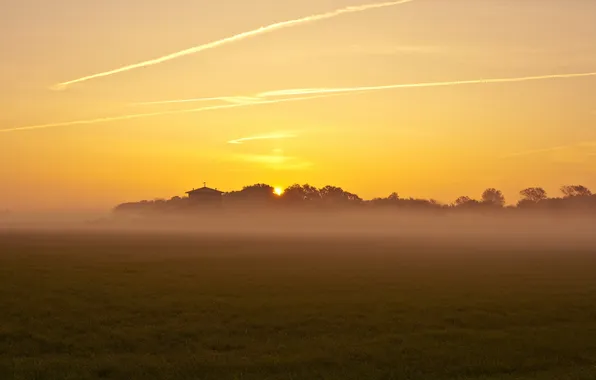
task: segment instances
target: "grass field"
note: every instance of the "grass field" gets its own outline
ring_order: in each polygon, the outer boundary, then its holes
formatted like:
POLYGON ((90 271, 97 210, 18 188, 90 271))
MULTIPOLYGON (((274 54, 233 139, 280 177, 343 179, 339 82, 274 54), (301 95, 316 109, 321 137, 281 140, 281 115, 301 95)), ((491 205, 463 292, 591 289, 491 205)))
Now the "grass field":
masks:
POLYGON ((104 234, 88 235, 0 232, 0 379, 455 379, 459 380, 596 379, 596 249, 527 251, 455 244, 445 245, 385 239, 214 238, 104 234))

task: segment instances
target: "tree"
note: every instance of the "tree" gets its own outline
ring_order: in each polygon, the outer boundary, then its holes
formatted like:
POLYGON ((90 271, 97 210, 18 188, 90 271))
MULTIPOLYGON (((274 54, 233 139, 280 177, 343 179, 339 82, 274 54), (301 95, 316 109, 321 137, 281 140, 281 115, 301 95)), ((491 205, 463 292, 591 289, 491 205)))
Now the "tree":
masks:
POLYGON ((458 207, 465 205, 473 201, 470 197, 466 196, 461 196, 457 198, 454 203, 455 206, 458 207))
POLYGON ((305 200, 310 201, 317 201, 321 199, 321 194, 319 190, 315 187, 311 185, 307 184, 306 184, 302 186, 302 188, 305 196, 305 200))
POLYGON ((263 183, 244 187, 240 192, 242 196, 246 200, 253 202, 257 202, 270 201, 275 199, 274 188, 269 185, 263 183))
POLYGON ((241 191, 233 191, 225 194, 225 203, 236 204, 244 206, 262 206, 272 204, 277 198, 274 192, 274 188, 269 185, 261 183, 243 187, 241 191))
POLYGON ((545 190, 543 188, 539 187, 531 187, 520 191, 520 195, 521 195, 524 201, 528 201, 537 203, 543 200, 547 199, 547 194, 545 190))
POLYGON ((284 192, 282 196, 283 199, 294 202, 310 201, 308 202, 316 201, 321 199, 321 195, 319 190, 313 186, 307 184, 303 185, 295 184, 288 187, 284 192))
POLYGON ((564 197, 572 197, 591 196, 592 192, 586 187, 581 185, 566 185, 561 188, 561 192, 566 196, 564 197))
POLYGON ((377 206, 398 206, 402 201, 399 196, 400 195, 396 192, 392 192, 388 197, 384 198, 379 198, 379 197, 372 199, 371 204, 377 206))
POLYGON ((390 194, 387 199, 394 202, 399 200, 400 198, 398 193, 396 192, 394 192, 390 194))
POLYGON ((442 207, 443 206, 440 201, 431 198, 427 200, 428 204, 432 206, 438 206, 442 207))
POLYGON ((505 204, 505 199, 501 191, 493 188, 488 188, 490 189, 485 190, 482 195, 482 202, 485 204, 493 205, 494 206, 503 207, 505 204))
POLYGON ((354 201, 360 201, 361 199, 356 195, 346 191, 339 187, 331 186, 329 185, 319 189, 319 193, 322 200, 328 203, 338 203, 354 201))
POLYGON ((285 189, 282 196, 282 199, 292 202, 301 202, 305 200, 305 195, 301 185, 297 184, 293 184, 285 189))

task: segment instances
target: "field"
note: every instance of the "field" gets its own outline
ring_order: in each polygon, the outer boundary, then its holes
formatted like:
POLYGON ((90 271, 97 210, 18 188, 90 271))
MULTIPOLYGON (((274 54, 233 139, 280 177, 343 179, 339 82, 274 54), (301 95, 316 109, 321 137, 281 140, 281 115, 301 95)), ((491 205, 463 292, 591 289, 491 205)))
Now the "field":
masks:
POLYGON ((344 379, 446 379, 463 380, 596 379, 596 249, 500 249, 486 245, 453 243, 449 245, 404 239, 344 238, 194 237, 179 235, 28 233, 0 232, 0 379, 344 379))

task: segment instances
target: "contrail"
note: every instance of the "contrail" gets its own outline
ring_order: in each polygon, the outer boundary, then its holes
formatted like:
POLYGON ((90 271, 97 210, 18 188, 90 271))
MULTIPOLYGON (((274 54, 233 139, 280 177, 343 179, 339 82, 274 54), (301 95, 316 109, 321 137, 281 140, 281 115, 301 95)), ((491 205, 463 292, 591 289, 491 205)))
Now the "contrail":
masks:
POLYGON ((262 102, 264 99, 256 97, 240 96, 234 96, 232 97, 223 97, 221 100, 231 103, 236 104, 251 104, 255 103, 262 102))
POLYGON ((335 96, 338 94, 324 94, 317 96, 296 97, 284 99, 267 100, 251 103, 244 103, 221 105, 182 110, 177 110, 161 112, 134 114, 112 117, 107 117, 56 123, 43 124, 37 125, 18 127, 6 129, 0 129, 0 133, 5 132, 11 132, 42 129, 57 127, 93 124, 144 118, 177 114, 196 113, 208 111, 263 105, 306 100, 335 96))
POLYGON ((157 101, 143 102, 131 103, 130 106, 138 106, 150 105, 171 104, 176 103, 199 102, 222 101, 223 101, 227 98, 224 97, 209 97, 205 98, 197 98, 175 101, 157 101))
MULTIPOLYGON (((406 84, 400 84, 377 86, 352 87, 338 88, 318 88, 281 90, 264 92, 256 95, 255 97, 265 99, 257 102, 251 102, 213 106, 184 110, 178 110, 162 112, 135 114, 86 120, 21 127, 0 130, 0 132, 6 132, 39 129, 54 127, 75 125, 90 124, 132 119, 166 115, 200 112, 223 109, 261 105, 313 99, 340 95, 350 93, 393 89, 450 86, 476 84, 507 83, 566 78, 592 77, 596 76, 596 72, 590 72, 588 73, 559 74, 536 76, 469 80, 463 81, 437 82, 406 84), (290 96, 296 96, 301 95, 297 97, 282 99, 267 100, 267 98, 290 96)), ((221 98, 238 98, 233 96, 221 98)))
POLYGON ((508 158, 525 156, 543 153, 547 153, 571 149, 575 149, 583 147, 596 147, 596 139, 591 141, 584 141, 577 143, 568 145, 537 149, 525 151, 506 154, 501 158, 508 158))
POLYGON ((588 73, 557 74, 538 76, 514 77, 457 81, 401 84, 376 86, 333 88, 315 88, 295 89, 271 91, 261 93, 256 96, 263 98, 302 95, 336 94, 338 93, 359 92, 409 88, 415 88, 434 87, 480 84, 508 83, 554 79, 588 77, 596 76, 596 72, 590 72, 588 73))
POLYGON ((396 89, 434 87, 481 84, 508 83, 554 79, 587 77, 596 76, 596 72, 591 72, 587 73, 555 74, 550 75, 484 79, 456 81, 433 82, 406 84, 398 84, 374 86, 348 87, 326 88, 312 88, 290 89, 262 92, 249 97, 231 97, 203 98, 172 100, 159 101, 144 103, 135 103, 138 105, 152 105, 197 102, 208 100, 222 100, 230 102, 234 99, 245 101, 255 102, 262 101, 268 98, 295 96, 330 94, 337 94, 357 92, 363 92, 396 89))
POLYGON ((133 106, 160 105, 199 102, 222 101, 229 102, 227 103, 242 104, 260 102, 264 100, 262 98, 243 96, 226 96, 224 97, 217 97, 195 98, 178 100, 158 101, 144 102, 140 102, 129 104, 133 106))
POLYGON ((537 149, 520 152, 506 154, 506 155, 502 156, 502 158, 508 158, 525 156, 543 153, 547 153, 557 151, 568 149, 578 146, 576 145, 568 145, 564 146, 559 146, 547 148, 537 149))
POLYGON ((313 15, 291 20, 275 23, 205 44, 183 50, 160 57, 111 70, 56 84, 51 88, 57 90, 64 89, 73 84, 108 76, 124 72, 143 67, 155 65, 178 58, 215 48, 230 43, 281 29, 288 28, 302 24, 314 22, 337 17, 344 14, 353 13, 374 9, 394 6, 415 1, 413 0, 399 0, 356 6, 351 6, 320 14, 313 15))
POLYGON ((249 137, 241 138, 233 140, 228 141, 229 144, 243 144, 244 142, 257 140, 270 139, 277 139, 294 138, 298 136, 296 134, 282 133, 275 133, 277 134, 272 134, 264 135, 249 137))

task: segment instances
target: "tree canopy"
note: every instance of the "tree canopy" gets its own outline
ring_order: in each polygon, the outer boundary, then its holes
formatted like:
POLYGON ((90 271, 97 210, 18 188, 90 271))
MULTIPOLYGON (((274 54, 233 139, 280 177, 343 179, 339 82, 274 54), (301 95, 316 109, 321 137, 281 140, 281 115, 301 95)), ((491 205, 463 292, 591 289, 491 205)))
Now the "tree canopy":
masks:
MULTIPOLYGON (((378 197, 367 201, 355 194, 337 186, 328 185, 318 188, 309 184, 294 184, 286 188, 282 194, 276 194, 274 187, 263 183, 243 187, 241 190, 223 193, 220 206, 233 208, 241 206, 261 208, 299 207, 336 209, 354 207, 362 207, 396 209, 437 210, 453 211, 462 210, 472 211, 477 210, 542 210, 546 211, 583 210, 596 213, 596 196, 584 185, 567 185, 561 187, 562 198, 549 198, 546 191, 540 187, 530 187, 519 191, 521 199, 515 206, 504 207, 507 201, 501 190, 494 188, 485 189, 478 201, 469 196, 460 196, 450 204, 444 204, 432 199, 402 198, 397 192, 393 192, 386 197, 378 197)), ((121 204, 114 209, 117 213, 138 212, 142 213, 187 211, 192 212, 200 208, 191 198, 176 196, 168 200, 159 199, 121 204)))

